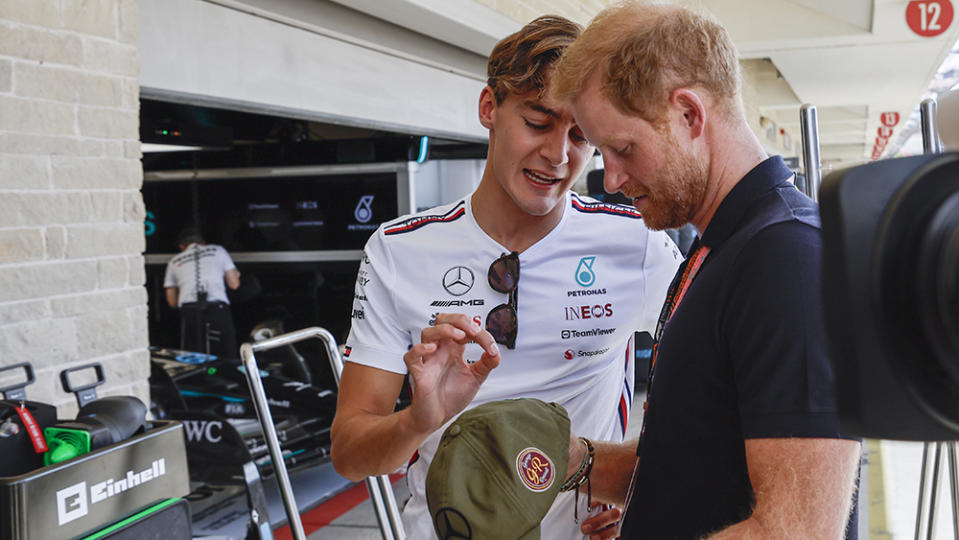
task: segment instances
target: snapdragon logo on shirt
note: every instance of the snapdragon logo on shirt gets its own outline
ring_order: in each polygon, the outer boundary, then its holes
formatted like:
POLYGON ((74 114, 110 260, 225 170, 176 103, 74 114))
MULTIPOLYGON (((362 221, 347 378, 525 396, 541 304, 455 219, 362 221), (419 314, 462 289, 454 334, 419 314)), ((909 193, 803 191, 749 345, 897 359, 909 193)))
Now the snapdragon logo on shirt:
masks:
POLYGON ((86 480, 55 492, 58 520, 58 525, 63 525, 87 515, 91 506, 129 490, 139 487, 166 474, 165 458, 161 458, 152 462, 150 467, 141 471, 128 470, 125 475, 117 479, 111 478, 93 484, 88 491, 86 480))

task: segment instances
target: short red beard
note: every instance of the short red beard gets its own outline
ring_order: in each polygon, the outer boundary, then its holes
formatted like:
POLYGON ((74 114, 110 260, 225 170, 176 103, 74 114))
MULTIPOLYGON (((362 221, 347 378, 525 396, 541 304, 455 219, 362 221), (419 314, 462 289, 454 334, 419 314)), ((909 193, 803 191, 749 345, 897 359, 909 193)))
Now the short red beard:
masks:
POLYGON ((647 205, 643 212, 643 219, 649 228, 659 230, 679 228, 690 222, 703 203, 705 197, 707 174, 707 165, 699 161, 689 152, 684 152, 671 133, 667 133, 661 150, 663 157, 663 164, 660 170, 656 172, 657 177, 653 186, 646 186, 647 205))

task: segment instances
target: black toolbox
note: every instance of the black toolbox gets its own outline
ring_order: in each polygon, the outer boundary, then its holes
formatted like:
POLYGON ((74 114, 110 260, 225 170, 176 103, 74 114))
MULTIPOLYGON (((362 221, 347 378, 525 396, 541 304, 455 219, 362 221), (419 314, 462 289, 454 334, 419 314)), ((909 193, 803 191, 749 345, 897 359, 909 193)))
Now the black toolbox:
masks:
POLYGON ((144 433, 66 461, 37 469, 23 475, 0 478, 0 540, 44 540, 82 538, 139 513, 149 514, 150 509, 161 509, 164 502, 186 496, 190 492, 183 426, 178 421, 151 421, 153 427, 144 433))

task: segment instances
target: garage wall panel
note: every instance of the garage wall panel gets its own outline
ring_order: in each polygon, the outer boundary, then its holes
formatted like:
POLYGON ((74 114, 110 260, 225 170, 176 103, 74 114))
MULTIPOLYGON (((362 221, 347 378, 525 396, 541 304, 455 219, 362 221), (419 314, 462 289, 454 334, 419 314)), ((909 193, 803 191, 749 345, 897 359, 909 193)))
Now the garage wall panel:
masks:
POLYGON ((288 24, 216 3, 197 0, 140 0, 140 32, 139 41, 141 94, 145 96, 353 125, 469 140, 484 140, 487 135, 476 119, 476 102, 483 86, 482 77, 453 72, 425 59, 420 61, 398 51, 396 55, 377 47, 367 47, 322 34, 322 30, 288 24))

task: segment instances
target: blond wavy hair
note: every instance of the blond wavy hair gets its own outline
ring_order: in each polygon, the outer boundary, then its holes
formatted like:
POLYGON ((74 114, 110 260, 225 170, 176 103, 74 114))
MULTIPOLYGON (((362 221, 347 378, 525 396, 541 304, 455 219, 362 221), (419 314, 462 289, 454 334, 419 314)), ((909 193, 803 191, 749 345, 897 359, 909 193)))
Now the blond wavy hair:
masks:
POLYGON ((547 78, 554 63, 582 32, 581 26, 565 18, 554 15, 546 15, 537 18, 518 31, 501 40, 494 48, 489 56, 487 84, 492 88, 497 103, 501 103, 509 93, 524 94, 536 90, 542 99, 547 87, 547 78))
POLYGON ((563 56, 555 65, 551 80, 551 91, 560 100, 571 101, 578 97, 595 74, 599 74, 602 94, 620 113, 636 115, 650 123, 659 124, 665 120, 666 104, 672 91, 678 88, 699 88, 709 93, 716 103, 732 111, 741 108, 741 75, 737 52, 726 30, 710 16, 686 8, 658 3, 631 1, 608 8, 599 13, 573 45, 569 46, 563 56))

